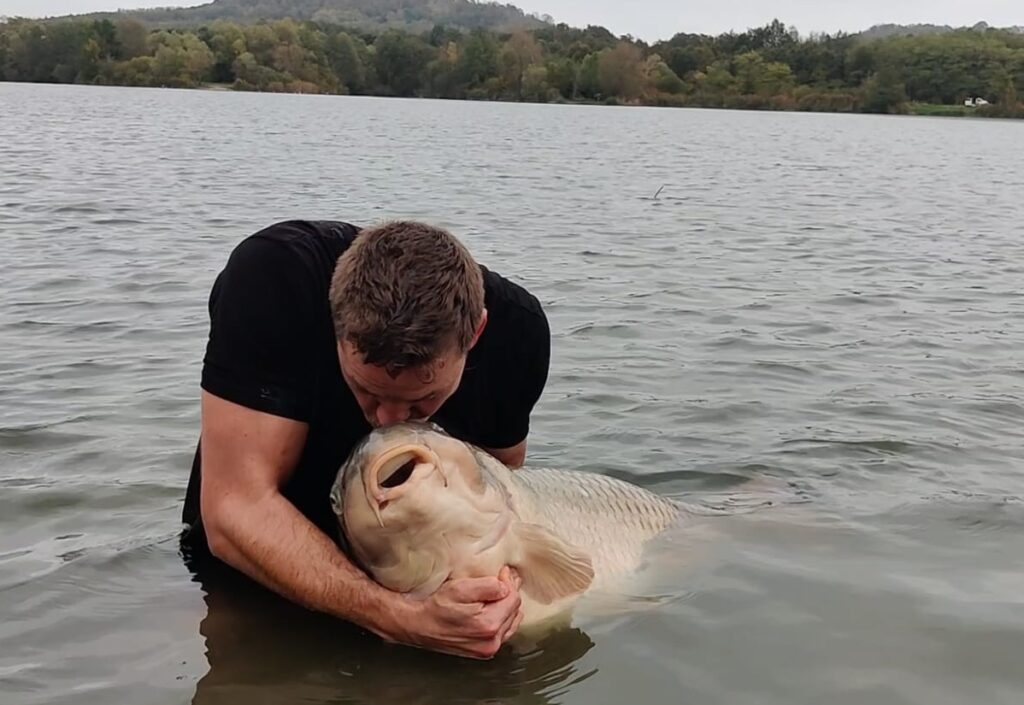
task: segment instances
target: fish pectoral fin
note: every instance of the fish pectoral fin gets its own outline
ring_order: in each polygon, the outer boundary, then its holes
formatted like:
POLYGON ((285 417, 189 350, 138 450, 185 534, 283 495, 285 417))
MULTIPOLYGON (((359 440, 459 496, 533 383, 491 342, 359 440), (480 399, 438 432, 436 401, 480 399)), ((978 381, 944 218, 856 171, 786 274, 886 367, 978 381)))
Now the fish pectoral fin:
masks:
POLYGON ((521 560, 514 565, 522 578, 522 589, 540 603, 547 604, 559 599, 584 592, 593 581, 594 571, 590 557, 584 552, 560 539, 542 526, 524 523, 516 526, 515 530, 521 546, 521 560))

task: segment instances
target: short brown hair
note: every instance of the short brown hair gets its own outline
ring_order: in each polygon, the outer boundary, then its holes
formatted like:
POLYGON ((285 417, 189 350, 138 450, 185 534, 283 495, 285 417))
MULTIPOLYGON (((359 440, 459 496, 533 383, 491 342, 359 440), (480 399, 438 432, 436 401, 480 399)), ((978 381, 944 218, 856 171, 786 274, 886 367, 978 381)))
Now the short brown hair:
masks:
POLYGON ((461 353, 468 350, 484 311, 484 289, 481 269, 464 245, 447 231, 418 222, 395 221, 361 231, 337 262, 332 279, 329 296, 336 338, 350 341, 363 356, 366 363, 384 366, 391 372, 428 363, 454 349, 461 353))

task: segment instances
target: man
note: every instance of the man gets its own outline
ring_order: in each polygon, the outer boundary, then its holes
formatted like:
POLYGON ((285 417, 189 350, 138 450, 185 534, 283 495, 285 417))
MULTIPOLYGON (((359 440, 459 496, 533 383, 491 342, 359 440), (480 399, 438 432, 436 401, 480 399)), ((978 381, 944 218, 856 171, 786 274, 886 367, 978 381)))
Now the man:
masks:
POLYGON ((530 416, 547 380, 551 337, 544 312, 534 295, 475 262, 463 245, 442 229, 403 221, 362 230, 344 222, 279 222, 246 238, 235 248, 213 286, 209 304, 211 325, 202 372, 202 428, 183 509, 183 549, 188 556, 211 555, 295 602, 358 624, 387 640, 478 658, 490 658, 517 628, 521 618, 517 579, 506 569, 496 578, 450 581, 428 599, 419 602, 380 587, 349 561, 334 539, 337 531, 328 496, 336 472, 356 442, 375 426, 429 417, 454 435, 482 447, 512 467, 523 464, 530 416))

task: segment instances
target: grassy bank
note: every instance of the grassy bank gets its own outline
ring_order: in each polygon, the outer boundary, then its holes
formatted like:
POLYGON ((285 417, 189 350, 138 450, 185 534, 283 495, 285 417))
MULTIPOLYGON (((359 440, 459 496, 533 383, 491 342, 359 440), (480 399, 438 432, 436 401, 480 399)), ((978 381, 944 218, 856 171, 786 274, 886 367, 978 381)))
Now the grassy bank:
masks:
POLYGON ((925 103, 910 103, 905 107, 908 114, 923 116, 948 117, 985 116, 990 114, 985 111, 979 112, 977 108, 970 107, 962 105, 948 105, 925 103))

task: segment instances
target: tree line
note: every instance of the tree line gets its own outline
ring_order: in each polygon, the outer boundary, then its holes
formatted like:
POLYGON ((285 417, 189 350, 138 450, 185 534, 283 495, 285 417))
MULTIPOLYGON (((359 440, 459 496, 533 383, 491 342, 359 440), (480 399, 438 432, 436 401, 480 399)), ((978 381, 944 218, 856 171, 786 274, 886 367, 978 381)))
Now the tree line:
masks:
POLYGON ((287 19, 249 24, 218 21, 193 29, 151 29, 137 20, 125 18, 116 21, 75 19, 45 22, 17 19, 0 24, 0 76, 3 80, 137 86, 193 87, 225 83, 239 90, 544 102, 578 101, 688 107, 899 113, 922 104, 962 106, 965 99, 983 98, 988 102, 976 114, 1024 117, 1017 86, 1024 86, 1024 34, 994 29, 966 29, 943 34, 865 40, 848 34, 802 36, 778 21, 743 32, 711 36, 682 33, 653 45, 597 27, 577 28, 560 25, 504 34, 486 29, 462 30, 439 26, 421 34, 392 29, 369 33, 337 25, 287 19))
POLYGON ((413 32, 428 32, 437 24, 466 28, 481 27, 495 29, 534 29, 550 24, 550 16, 527 14, 515 5, 487 0, 216 0, 204 4, 185 7, 165 7, 114 12, 96 12, 75 16, 89 20, 116 19, 129 16, 156 28, 181 28, 196 27, 220 20, 243 23, 258 20, 275 20, 291 18, 299 21, 310 20, 371 30, 393 28, 413 32))

